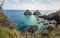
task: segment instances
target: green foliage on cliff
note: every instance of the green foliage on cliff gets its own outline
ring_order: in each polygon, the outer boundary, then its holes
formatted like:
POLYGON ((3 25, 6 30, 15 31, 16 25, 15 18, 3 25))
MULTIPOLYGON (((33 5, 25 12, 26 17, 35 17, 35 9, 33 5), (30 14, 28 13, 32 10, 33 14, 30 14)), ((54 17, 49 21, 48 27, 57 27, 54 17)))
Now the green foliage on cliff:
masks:
POLYGON ((0 38, 20 38, 19 34, 20 34, 16 29, 15 27, 18 25, 15 23, 14 24, 10 23, 6 15, 5 16, 2 10, 2 7, 0 7, 0 38))
POLYGON ((6 28, 0 28, 0 38, 19 38, 19 32, 15 30, 10 30, 6 28))

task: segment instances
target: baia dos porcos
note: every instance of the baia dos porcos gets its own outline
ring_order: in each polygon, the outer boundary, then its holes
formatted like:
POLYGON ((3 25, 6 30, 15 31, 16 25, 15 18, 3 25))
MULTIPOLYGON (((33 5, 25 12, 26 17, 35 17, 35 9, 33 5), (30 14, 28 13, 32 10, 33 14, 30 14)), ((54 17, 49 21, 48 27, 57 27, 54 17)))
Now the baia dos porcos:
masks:
POLYGON ((19 31, 24 32, 30 32, 35 34, 40 33, 41 33, 45 30, 50 26, 54 27, 57 23, 54 19, 50 20, 46 19, 41 16, 40 17, 36 19, 38 21, 36 25, 27 25, 27 26, 23 23, 24 24, 20 27, 22 27, 22 30, 20 30, 21 28, 17 28, 19 29, 19 31), (23 25, 24 25, 24 26, 23 27, 23 25))

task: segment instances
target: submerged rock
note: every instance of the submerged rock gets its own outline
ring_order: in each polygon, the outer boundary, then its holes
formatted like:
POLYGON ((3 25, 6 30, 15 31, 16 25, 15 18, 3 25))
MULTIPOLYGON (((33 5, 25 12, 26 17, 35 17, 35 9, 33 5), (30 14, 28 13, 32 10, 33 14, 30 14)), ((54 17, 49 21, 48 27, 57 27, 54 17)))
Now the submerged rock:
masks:
POLYGON ((32 15, 32 12, 28 10, 27 9, 24 13, 24 15, 32 15))
POLYGON ((40 10, 36 10, 33 14, 34 15, 40 15, 42 14, 38 11, 40 10))
POLYGON ((36 20, 38 21, 41 20, 37 18, 36 20))
POLYGON ((40 22, 37 22, 37 24, 40 24, 40 22))

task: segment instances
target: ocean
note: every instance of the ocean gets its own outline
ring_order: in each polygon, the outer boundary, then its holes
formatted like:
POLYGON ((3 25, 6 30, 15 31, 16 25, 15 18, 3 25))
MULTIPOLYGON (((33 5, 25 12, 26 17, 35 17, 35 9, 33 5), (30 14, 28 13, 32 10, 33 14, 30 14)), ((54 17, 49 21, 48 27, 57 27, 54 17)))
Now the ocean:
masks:
MULTIPOLYGON (((47 24, 45 27, 42 23, 38 24, 36 23, 39 22, 35 19, 37 19, 35 15, 24 15, 24 12, 27 10, 4 10, 4 14, 7 16, 9 21, 12 22, 17 22, 18 23, 17 28, 20 32, 21 31, 25 29, 30 26, 35 25, 39 26, 38 27, 37 33, 38 32, 42 32, 43 28, 44 30, 46 26, 47 28, 47 24)), ((40 10, 40 13, 43 15, 47 15, 56 11, 51 10, 40 10)), ((31 10, 32 14, 34 11, 35 10, 31 10)), ((49 22, 47 21, 46 19, 47 23, 49 22)))

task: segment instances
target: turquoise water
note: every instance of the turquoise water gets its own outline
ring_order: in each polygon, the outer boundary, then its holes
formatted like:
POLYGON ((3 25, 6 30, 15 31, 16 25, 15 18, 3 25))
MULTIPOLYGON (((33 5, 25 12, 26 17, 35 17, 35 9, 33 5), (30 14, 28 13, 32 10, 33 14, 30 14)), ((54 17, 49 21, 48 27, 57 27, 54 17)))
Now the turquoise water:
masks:
MULTIPOLYGON (((38 27, 38 31, 37 29, 36 33, 42 32, 46 27, 47 29, 48 25, 43 25, 43 23, 37 24, 38 21, 35 19, 37 19, 35 15, 24 15, 22 14, 26 11, 24 10, 4 10, 4 13, 8 18, 10 22, 18 22, 18 24, 17 29, 21 31, 32 25, 37 25, 38 27)), ((43 15, 44 14, 48 14, 49 12, 53 12, 51 11, 41 11, 43 15)), ((45 21, 48 23, 48 20, 45 21)), ((33 10, 32 12, 34 12, 33 10)))

